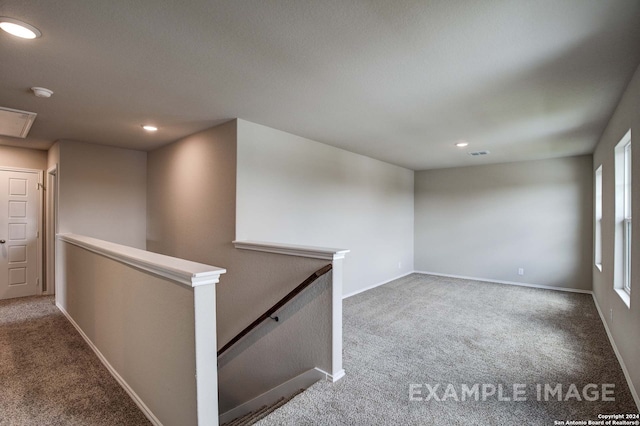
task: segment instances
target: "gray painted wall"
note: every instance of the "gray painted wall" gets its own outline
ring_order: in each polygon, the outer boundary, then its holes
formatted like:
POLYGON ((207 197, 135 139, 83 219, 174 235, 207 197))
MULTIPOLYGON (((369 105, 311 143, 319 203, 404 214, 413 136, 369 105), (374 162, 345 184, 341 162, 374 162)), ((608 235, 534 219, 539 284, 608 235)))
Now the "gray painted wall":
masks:
POLYGON ((59 155, 59 214, 58 218, 59 232, 83 235, 142 249, 146 249, 146 170, 147 152, 69 141, 60 141, 59 152, 51 152, 51 162, 56 161, 55 156, 59 155))
POLYGON ((67 243, 59 242, 58 246, 60 286, 56 301, 65 309, 109 363, 164 425, 197 425, 195 365, 195 350, 194 293, 193 289, 121 263, 67 243))
POLYGON ((425 171, 416 172, 415 197, 415 270, 480 278, 587 290, 591 290, 592 230, 592 164, 591 155, 559 159, 425 171), (524 268, 524 276, 518 275, 518 268, 524 268))
POLYGON ((60 142, 55 142, 48 151, 47 154, 47 169, 51 168, 55 166, 59 163, 60 159, 60 142))
POLYGON ((344 262, 344 293, 349 294, 413 271, 413 186, 414 172, 409 170, 270 128, 238 119, 237 225, 237 239, 254 240, 351 249, 344 262))
POLYGON ((39 150, 27 149, 8 146, 0 146, 0 166, 31 169, 45 170, 47 166, 47 152, 39 150))
MULTIPOLYGON (((637 394, 640 389, 640 318, 640 247, 637 243, 640 239, 640 228, 638 220, 640 214, 640 67, 631 81, 598 144, 594 154, 593 173, 600 164, 603 168, 602 265, 602 272, 592 265, 594 293, 618 349, 623 359, 637 394), (632 276, 631 302, 629 309, 613 288, 614 266, 614 248, 615 210, 614 147, 631 128, 632 142, 632 215, 633 219, 632 276)), ((635 400, 640 406, 640 400, 635 400)))
MULTIPOLYGON (((148 154, 148 250, 163 254, 227 268, 227 272, 216 286, 218 345, 222 346, 311 274, 330 262, 321 260, 239 250, 233 247, 232 242, 235 238, 236 190, 236 145, 237 122, 232 121, 193 135, 148 154)), ((219 407, 221 414, 315 366, 330 371, 331 361, 330 344, 331 316, 329 291, 320 287, 293 301, 279 323, 267 322, 222 359, 219 368, 219 407)))

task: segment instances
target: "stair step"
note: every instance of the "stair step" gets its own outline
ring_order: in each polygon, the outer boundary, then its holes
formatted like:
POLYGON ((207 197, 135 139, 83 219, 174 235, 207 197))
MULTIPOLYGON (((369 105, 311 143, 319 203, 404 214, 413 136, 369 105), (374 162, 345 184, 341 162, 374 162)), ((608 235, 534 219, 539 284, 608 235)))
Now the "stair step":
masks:
POLYGON ((304 389, 301 389, 289 397, 283 397, 270 405, 266 405, 222 425, 223 426, 250 426, 265 418, 274 411, 279 408, 304 391, 304 389))

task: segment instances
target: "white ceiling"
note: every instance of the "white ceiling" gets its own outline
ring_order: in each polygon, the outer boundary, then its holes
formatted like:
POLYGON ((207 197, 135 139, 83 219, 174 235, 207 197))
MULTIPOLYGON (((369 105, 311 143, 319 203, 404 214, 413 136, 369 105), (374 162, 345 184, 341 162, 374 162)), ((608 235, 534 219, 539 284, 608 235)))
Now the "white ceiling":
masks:
POLYGON ((167 0, 106 1, 102 0, 0 0, 0 15, 24 20, 42 30, 43 37, 29 42, 0 32, 0 106, 39 113, 27 140, 0 137, 0 144, 46 149, 54 140, 65 139, 149 150, 234 117, 238 117, 413 169, 421 169, 545 158, 591 153, 624 89, 640 61, 640 0, 489 0, 475 1, 431 0, 257 0, 253 1, 167 0), (35 98, 28 88, 39 85, 55 91, 51 99, 35 98), (141 123, 155 123, 162 129, 154 135, 142 132, 141 123), (490 150, 489 157, 470 157, 466 151, 490 150), (452 146, 461 138, 471 143, 465 150, 452 146))

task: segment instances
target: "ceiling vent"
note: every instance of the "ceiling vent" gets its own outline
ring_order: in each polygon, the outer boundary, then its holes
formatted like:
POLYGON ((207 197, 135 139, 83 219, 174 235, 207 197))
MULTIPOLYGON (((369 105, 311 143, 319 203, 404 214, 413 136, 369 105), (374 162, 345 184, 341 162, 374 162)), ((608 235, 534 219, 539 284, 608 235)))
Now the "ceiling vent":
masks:
POLYGON ((474 156, 484 156, 490 154, 490 151, 488 151, 484 150, 486 151, 481 151, 469 152, 469 155, 474 156))
POLYGON ((0 107, 0 135, 22 138, 25 138, 29 132, 32 125, 37 115, 36 113, 0 107))

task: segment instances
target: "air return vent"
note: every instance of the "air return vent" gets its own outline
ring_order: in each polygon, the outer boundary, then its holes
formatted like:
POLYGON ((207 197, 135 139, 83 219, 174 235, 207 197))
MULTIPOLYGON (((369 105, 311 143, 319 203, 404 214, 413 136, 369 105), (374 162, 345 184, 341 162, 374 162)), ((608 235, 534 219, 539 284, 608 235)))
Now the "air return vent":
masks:
POLYGON ((484 150, 486 151, 481 151, 469 152, 469 155, 474 156, 484 156, 490 154, 490 151, 488 151, 484 150))
POLYGON ((36 117, 36 113, 29 112, 0 107, 0 135, 23 138, 26 137, 36 117))

